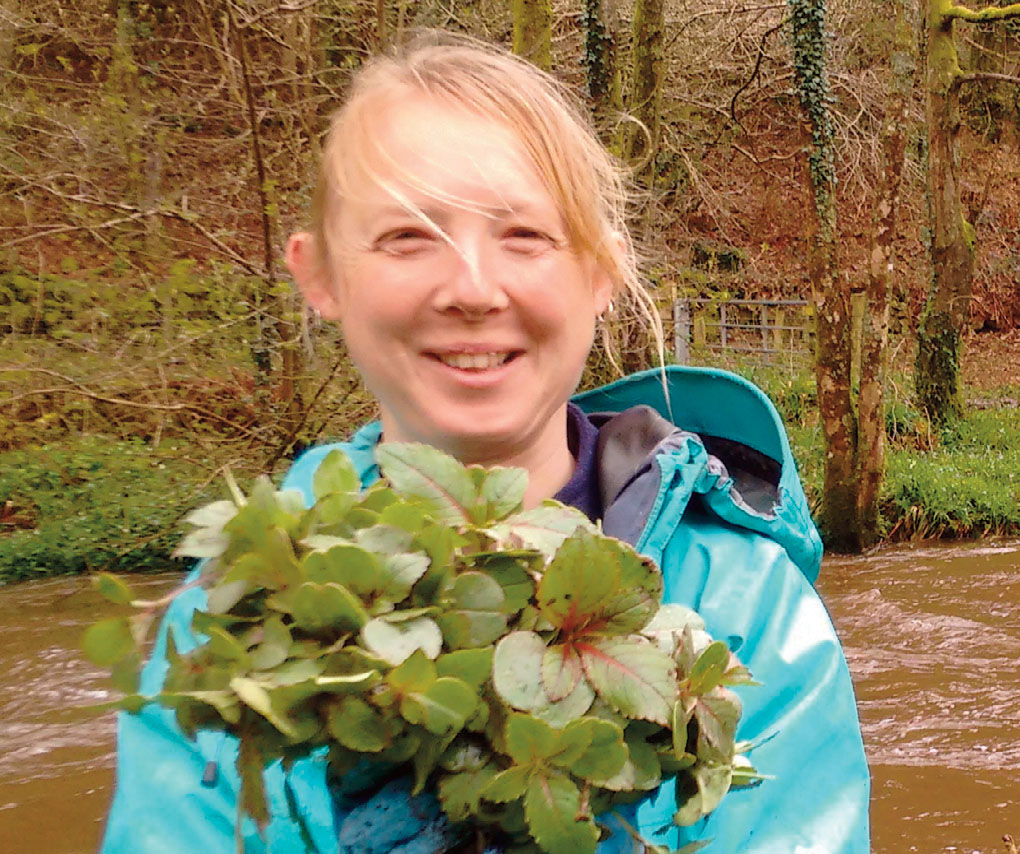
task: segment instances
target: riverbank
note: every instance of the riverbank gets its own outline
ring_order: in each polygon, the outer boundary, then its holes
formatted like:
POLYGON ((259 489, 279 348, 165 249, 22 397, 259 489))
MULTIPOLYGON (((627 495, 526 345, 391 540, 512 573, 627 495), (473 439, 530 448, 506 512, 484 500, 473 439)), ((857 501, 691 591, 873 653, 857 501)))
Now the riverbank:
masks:
MULTIPOLYGON (((155 571, 181 567, 170 555, 181 534, 181 519, 191 508, 226 495, 220 471, 226 465, 242 480, 260 473, 251 467, 257 454, 246 455, 233 445, 218 458, 207 443, 189 443, 184 435, 156 444, 102 436, 70 434, 55 442, 0 452, 0 584, 107 569, 118 571, 155 571)), ((971 407, 966 418, 949 430, 935 430, 898 392, 907 387, 901 379, 892 381, 886 423, 889 440, 886 479, 882 491, 883 537, 886 542, 935 538, 975 538, 989 535, 1020 536, 1020 410, 1016 406, 1020 385, 972 388, 968 396, 987 408, 971 407)), ((820 504, 823 454, 812 375, 809 370, 728 365, 761 386, 775 402, 788 427, 793 451, 813 509, 820 504)), ((288 465, 285 459, 276 466, 278 476, 288 465)))

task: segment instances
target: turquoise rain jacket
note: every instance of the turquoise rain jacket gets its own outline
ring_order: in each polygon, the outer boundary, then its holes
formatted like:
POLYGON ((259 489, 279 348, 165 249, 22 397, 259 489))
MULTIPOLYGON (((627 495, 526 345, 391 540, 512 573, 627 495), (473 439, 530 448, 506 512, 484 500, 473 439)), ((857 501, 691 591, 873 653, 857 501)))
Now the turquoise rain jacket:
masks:
MULTIPOLYGON (((673 828, 674 790, 670 782, 629 810, 631 822, 653 841, 675 847, 707 839, 706 854, 868 854, 869 779, 849 672, 832 624, 813 586, 822 552, 778 414, 761 392, 741 378, 714 369, 667 368, 668 404, 659 371, 648 371, 575 398, 588 413, 623 413, 593 416, 600 424, 599 461, 605 531, 629 541, 659 564, 664 574, 665 600, 695 607, 713 636, 726 640, 762 685, 738 689, 744 708, 738 737, 753 742, 752 762, 768 779, 758 787, 730 792, 713 814, 692 828, 673 828)), ((137 715, 120 714, 118 780, 102 854, 233 854, 237 810, 236 741, 221 732, 204 732, 192 743, 180 732, 171 713, 151 705, 137 715)), ((327 784, 322 753, 296 763, 287 775, 278 764, 266 772, 272 819, 262 839, 250 821, 244 823, 245 851, 251 854, 422 852, 438 823, 435 798, 407 799, 406 786, 390 786, 356 815, 337 805, 327 784)), ((157 693, 166 673, 165 636, 169 628, 182 652, 201 642, 190 629, 192 611, 204 604, 204 591, 195 587, 174 600, 142 678, 142 693, 157 693)), ((378 477, 373 455, 380 427, 372 423, 346 444, 316 448, 299 458, 287 476, 283 487, 299 489, 310 503, 312 474, 329 451, 340 446, 353 460, 366 484, 378 477)), ((636 851, 630 837, 618 832, 599 846, 600 854, 636 851)))

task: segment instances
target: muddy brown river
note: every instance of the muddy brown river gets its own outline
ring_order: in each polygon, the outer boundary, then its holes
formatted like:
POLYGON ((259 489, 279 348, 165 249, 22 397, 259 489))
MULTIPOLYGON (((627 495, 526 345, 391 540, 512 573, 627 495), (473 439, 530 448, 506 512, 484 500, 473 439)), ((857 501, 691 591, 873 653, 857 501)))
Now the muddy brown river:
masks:
MULTIPOLYGON (((960 854, 1001 854, 1005 832, 1020 838, 1020 541, 990 541, 979 544, 893 548, 860 559, 827 558, 819 585, 844 643, 853 675, 873 777, 872 825, 874 854, 953 852, 960 854)), ((5 854, 92 854, 97 850, 114 777, 114 716, 88 716, 74 708, 109 698, 104 675, 81 658, 75 647, 83 627, 112 609, 92 593, 84 579, 72 578, 0 588, 0 849, 5 854)), ((179 575, 132 579, 148 598, 175 584, 179 575)))

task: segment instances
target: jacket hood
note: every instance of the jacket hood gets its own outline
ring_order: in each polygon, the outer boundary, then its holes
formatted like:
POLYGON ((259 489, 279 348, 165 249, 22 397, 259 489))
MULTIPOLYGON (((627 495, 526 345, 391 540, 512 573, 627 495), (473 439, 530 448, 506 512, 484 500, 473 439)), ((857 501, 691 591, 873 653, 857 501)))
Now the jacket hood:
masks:
POLYGON ((703 506, 728 523, 760 533, 779 543, 811 584, 817 579, 822 553, 821 540, 811 517, 781 419, 773 404, 755 385, 732 373, 712 368, 672 366, 640 373, 575 397, 575 401, 599 426, 599 469, 606 532, 639 546, 650 546, 646 541, 652 528, 662 526, 655 517, 662 514, 660 485, 667 475, 686 487, 681 496, 684 504, 673 512, 682 513, 690 496, 699 495, 703 506))

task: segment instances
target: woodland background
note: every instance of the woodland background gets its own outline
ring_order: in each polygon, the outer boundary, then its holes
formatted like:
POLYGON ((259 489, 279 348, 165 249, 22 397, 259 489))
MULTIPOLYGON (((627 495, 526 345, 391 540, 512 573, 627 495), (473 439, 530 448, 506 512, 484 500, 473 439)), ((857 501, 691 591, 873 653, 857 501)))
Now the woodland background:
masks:
MULTIPOLYGON (((549 46, 543 61, 591 105, 604 141, 632 163, 644 191, 634 218, 647 257, 646 277, 668 320, 675 297, 807 299, 811 291, 812 203, 804 114, 798 97, 789 2, 670 0, 664 3, 336 0, 0 0, 0 579, 102 567, 163 566, 175 519, 213 491, 223 465, 242 471, 279 470, 303 445, 344 434, 373 414, 335 332, 301 309, 278 258, 285 235, 303 224, 322 133, 352 73, 365 58, 425 26, 466 33, 520 48, 522 37, 549 46), (641 96, 640 16, 660 15, 657 98, 641 96), (651 124, 647 105, 655 105, 654 149, 644 150, 628 114, 651 124), (534 10, 548 25, 547 40, 522 31, 522 17, 534 10)), ((1014 19, 957 28, 960 66, 1003 77, 961 90, 960 188, 977 249, 962 366, 967 396, 1006 405, 1020 394, 1020 88, 1006 81, 1020 69, 1020 22, 1014 19)), ((881 132, 899 55, 923 64, 925 2, 830 0, 808 4, 824 11, 837 221, 832 269, 840 288, 864 291, 869 275, 874 214, 885 163, 881 132), (912 39, 906 55, 896 45, 905 25, 912 39)), ((900 117, 905 153, 894 226, 885 422, 890 440, 909 451, 932 452, 949 441, 913 401, 910 378, 917 327, 931 279, 923 73, 917 72, 900 117)), ((964 518, 884 488, 885 534, 966 534, 1013 529, 1020 488, 1013 485, 1013 456, 997 510, 964 518)), ((818 426, 812 376, 780 372, 760 379, 797 428, 815 432, 802 463, 813 499, 820 502, 818 426)), ((628 368, 650 366, 648 351, 620 318, 618 356, 628 368)), ((956 429, 978 452, 1014 426, 1001 421, 956 429)), ((586 382, 611 379, 610 359, 596 351, 586 382)))

